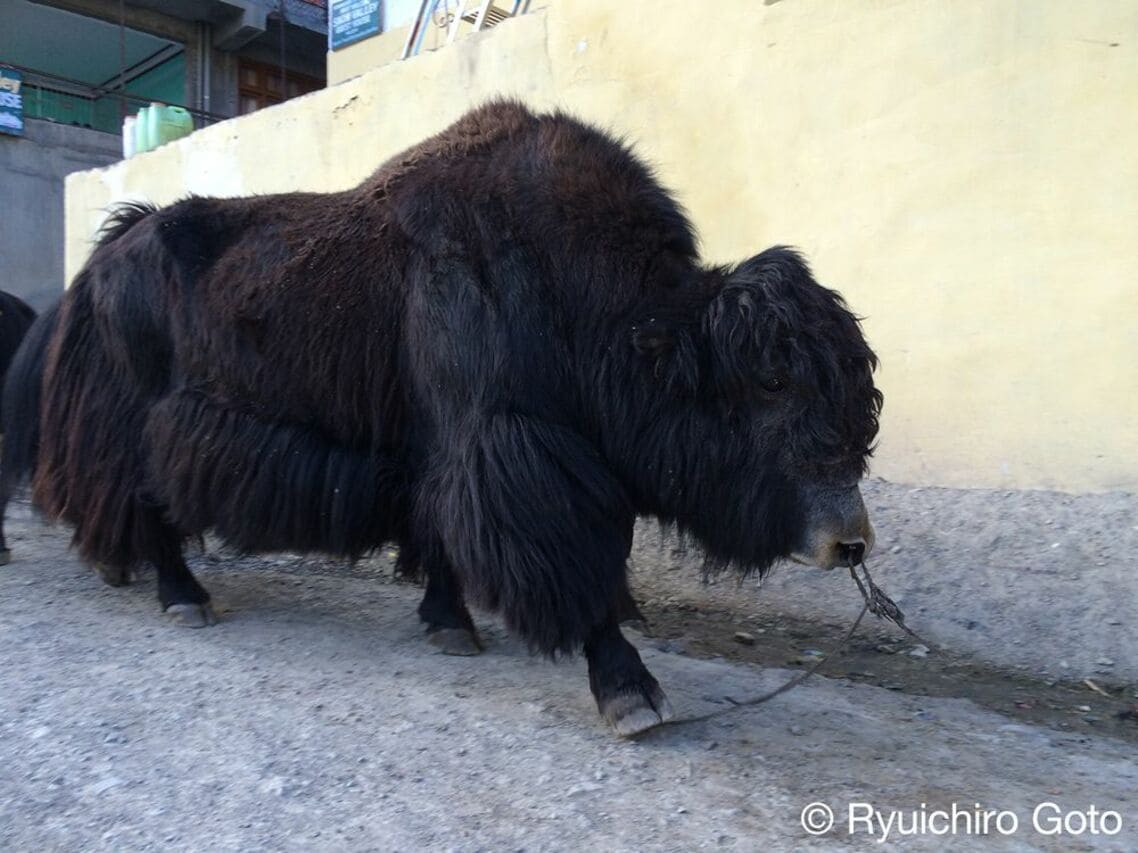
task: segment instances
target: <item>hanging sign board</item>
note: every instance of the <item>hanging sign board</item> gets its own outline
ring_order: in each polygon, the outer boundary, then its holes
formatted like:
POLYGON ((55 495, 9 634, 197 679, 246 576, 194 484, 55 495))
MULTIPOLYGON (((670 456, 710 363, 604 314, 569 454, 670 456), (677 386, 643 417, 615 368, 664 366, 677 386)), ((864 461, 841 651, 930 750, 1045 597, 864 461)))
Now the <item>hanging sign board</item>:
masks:
POLYGON ((21 73, 12 69, 0 66, 0 132, 15 135, 22 135, 24 131, 23 102, 23 78, 21 73))
POLYGON ((380 32, 380 0, 331 0, 329 12, 329 49, 335 50, 380 32))

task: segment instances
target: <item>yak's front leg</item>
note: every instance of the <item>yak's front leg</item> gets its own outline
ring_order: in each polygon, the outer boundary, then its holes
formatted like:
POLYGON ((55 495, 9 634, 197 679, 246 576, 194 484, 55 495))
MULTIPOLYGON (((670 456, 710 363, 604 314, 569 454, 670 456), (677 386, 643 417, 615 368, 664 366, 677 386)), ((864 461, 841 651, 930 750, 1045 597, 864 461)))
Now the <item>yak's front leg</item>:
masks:
POLYGON ((615 613, 595 628, 585 642, 584 649, 588 665, 590 687, 601 713, 621 736, 632 736, 672 719, 674 713, 669 701, 656 680, 644 665, 637 651, 622 634, 615 613))
POLYGON ((626 494, 591 445, 570 429, 519 415, 496 415, 465 431, 470 444, 452 443, 424 488, 434 502, 431 517, 438 524, 449 562, 461 577, 463 590, 474 600, 501 613, 509 627, 534 650, 553 656, 584 650, 588 659, 591 685, 601 711, 621 735, 631 735, 664 721, 672 713, 658 686, 618 628, 618 620, 638 615, 626 584, 626 560, 631 544, 635 516, 626 494))

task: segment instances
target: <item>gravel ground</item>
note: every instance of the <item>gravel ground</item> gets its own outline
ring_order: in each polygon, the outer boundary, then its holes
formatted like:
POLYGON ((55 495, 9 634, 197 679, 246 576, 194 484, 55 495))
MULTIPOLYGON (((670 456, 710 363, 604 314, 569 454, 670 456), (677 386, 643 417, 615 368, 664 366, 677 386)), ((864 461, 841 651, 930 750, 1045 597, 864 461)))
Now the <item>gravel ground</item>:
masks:
MULTIPOLYGON (((387 557, 352 566, 287 556, 239 560, 215 555, 194 560, 195 572, 214 594, 222 624, 199 632, 167 626, 157 609, 151 577, 121 591, 105 587, 66 551, 66 532, 43 527, 18 505, 10 536, 16 562, 0 570, 0 850, 628 850, 795 850, 820 845, 879 850, 881 830, 846 832, 849 803, 869 803, 881 811, 992 808, 1016 815, 1016 832, 958 839, 960 849, 1138 850, 1138 751, 1125 740, 1017 722, 958 698, 922 696, 821 676, 759 708, 732 709, 723 697, 748 697, 787 680, 791 671, 673 653, 682 646, 639 637, 644 657, 684 717, 717 710, 714 719, 666 728, 629 743, 610 734, 595 712, 580 660, 553 664, 531 657, 486 615, 476 617, 490 648, 474 659, 442 657, 423 641, 414 613, 418 590, 390 581, 387 557), (1118 834, 1042 835, 1032 826, 1032 810, 1045 801, 1067 810, 1110 809, 1121 816, 1118 834), (839 825, 821 841, 810 838, 799 824, 802 807, 818 800, 836 809, 839 825)), ((981 657, 1044 671, 1134 673, 1134 581, 1115 567, 1135 535, 1134 497, 916 490, 875 482, 866 491, 881 539, 873 571, 922 633, 981 657)), ((634 559, 638 592, 653 605, 690 598, 764 618, 853 619, 860 599, 848 577, 787 567, 762 586, 699 585, 690 562, 650 529, 639 538, 634 559)), ((900 837, 910 849, 944 849, 943 837, 900 837)))

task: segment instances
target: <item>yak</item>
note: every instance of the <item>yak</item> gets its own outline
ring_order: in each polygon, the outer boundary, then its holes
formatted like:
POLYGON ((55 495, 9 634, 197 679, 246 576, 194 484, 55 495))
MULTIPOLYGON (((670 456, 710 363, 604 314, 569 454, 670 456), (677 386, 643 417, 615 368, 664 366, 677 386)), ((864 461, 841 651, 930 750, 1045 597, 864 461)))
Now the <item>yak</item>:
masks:
MULTIPOLYGON (((0 291, 0 381, 6 376, 15 354, 26 334, 36 318, 36 312, 19 297, 4 291, 0 291)), ((7 546, 3 531, 3 510, 8 498, 0 493, 0 565, 8 564, 10 557, 10 552, 7 546)), ((4 470, 0 467, 0 492, 3 491, 4 470)), ((3 421, 3 404, 0 402, 0 425, 3 421)))
POLYGON ((26 372, 36 436, 13 466, 32 477, 32 499, 48 516, 74 525, 74 546, 86 560, 123 569, 149 561, 156 568, 159 603, 178 622, 199 627, 213 622, 210 597, 185 564, 182 545, 209 530, 241 552, 292 550, 357 556, 393 541, 425 580, 419 612, 431 640, 452 654, 481 649, 467 604, 494 610, 536 652, 557 656, 583 651, 597 708, 620 734, 632 735, 669 719, 671 705, 619 625, 635 609, 625 569, 637 516, 653 516, 701 545, 713 568, 761 573, 786 556, 827 569, 861 559, 875 538, 858 486, 873 448, 883 397, 872 382, 877 360, 840 294, 817 283, 801 255, 785 247, 770 248, 732 267, 703 265, 685 212, 623 142, 564 113, 537 114, 516 101, 495 101, 471 111, 441 133, 391 159, 354 190, 232 198, 190 197, 161 209, 136 203, 118 209, 58 308, 39 369, 26 372))
MULTIPOLYGON (((19 297, 5 291, 0 291, 0 380, 6 375, 17 349, 37 316, 35 311, 19 297)), ((2 404, 0 404, 0 414, 2 414, 2 404)))
POLYGON ((36 312, 26 303, 18 297, 5 291, 0 291, 0 377, 4 376, 21 341, 36 317, 36 312))

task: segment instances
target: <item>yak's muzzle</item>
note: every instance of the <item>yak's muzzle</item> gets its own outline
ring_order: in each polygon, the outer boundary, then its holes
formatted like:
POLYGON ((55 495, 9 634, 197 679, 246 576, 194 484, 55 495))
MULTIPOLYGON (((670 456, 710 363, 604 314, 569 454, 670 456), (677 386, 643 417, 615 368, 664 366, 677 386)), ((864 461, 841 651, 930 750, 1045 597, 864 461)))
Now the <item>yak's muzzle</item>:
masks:
POLYGON ((875 540, 875 533, 857 485, 846 487, 807 487, 803 489, 806 522, 801 540, 790 556, 795 561, 825 569, 860 563, 872 550, 875 540))

